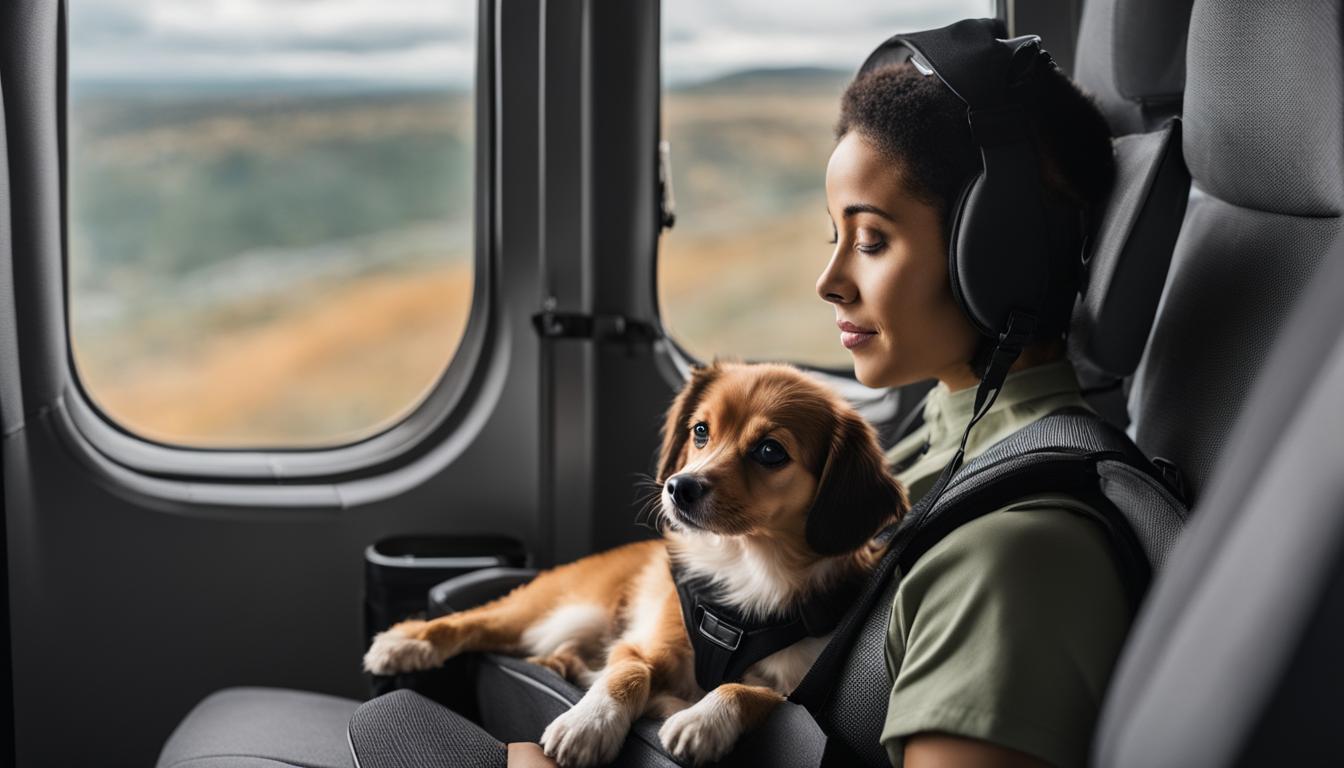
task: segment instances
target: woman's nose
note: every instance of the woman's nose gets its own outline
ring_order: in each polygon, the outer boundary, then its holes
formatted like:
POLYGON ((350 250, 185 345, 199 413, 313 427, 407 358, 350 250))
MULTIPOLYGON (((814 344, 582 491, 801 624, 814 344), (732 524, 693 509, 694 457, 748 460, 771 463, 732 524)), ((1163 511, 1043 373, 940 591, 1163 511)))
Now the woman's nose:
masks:
POLYGON ((816 291, 823 300, 830 303, 842 304, 851 302, 854 298, 855 293, 851 282, 846 279, 841 270, 838 258, 833 257, 819 277, 816 284, 816 291))

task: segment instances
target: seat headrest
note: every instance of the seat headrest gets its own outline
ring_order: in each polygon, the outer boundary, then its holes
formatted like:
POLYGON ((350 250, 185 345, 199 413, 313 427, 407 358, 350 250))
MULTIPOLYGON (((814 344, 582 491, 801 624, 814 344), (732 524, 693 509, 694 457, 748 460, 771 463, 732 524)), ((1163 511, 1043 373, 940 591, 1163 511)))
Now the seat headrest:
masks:
POLYGON ((1344 67, 1341 61, 1341 10, 1339 0, 1230 0, 1222 2, 1197 2, 1192 17, 1187 60, 1189 72, 1184 109, 1186 128, 1184 155, 1198 187, 1227 203, 1271 213, 1318 217, 1344 214, 1344 123, 1341 119, 1344 67))
POLYGON ((1171 116, 1179 115, 1185 82, 1186 39, 1194 0, 1087 0, 1080 23, 1075 64, 1075 80, 1094 96, 1116 135, 1151 131, 1171 116))
POLYGON ((1116 178, 1104 213, 1093 236, 1079 300, 1075 307, 1069 339, 1070 355, 1114 377, 1125 377, 1135 370, 1145 347, 1189 198, 1190 175, 1181 156, 1181 120, 1173 118, 1159 131, 1116 138, 1116 178))

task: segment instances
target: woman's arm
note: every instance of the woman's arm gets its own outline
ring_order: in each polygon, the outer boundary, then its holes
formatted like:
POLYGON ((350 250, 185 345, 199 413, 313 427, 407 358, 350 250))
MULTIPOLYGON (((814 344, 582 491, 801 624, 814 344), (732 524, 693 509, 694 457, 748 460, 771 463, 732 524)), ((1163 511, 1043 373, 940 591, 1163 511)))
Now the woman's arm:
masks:
POLYGON ((528 742, 516 742, 507 744, 507 764, 509 768, 558 768, 558 764, 545 755, 539 744, 528 742))
POLYGON ((915 734, 907 740, 904 751, 904 767, 910 768, 1049 768, 1050 764, 1025 753, 983 741, 959 737, 933 732, 915 734))

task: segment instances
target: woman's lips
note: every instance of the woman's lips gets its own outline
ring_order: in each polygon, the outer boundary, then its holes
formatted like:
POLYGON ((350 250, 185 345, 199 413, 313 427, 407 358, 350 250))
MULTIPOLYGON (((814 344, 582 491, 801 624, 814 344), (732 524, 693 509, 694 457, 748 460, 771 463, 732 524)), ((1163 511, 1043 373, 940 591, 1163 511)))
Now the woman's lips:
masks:
POLYGON ((852 350, 862 345, 877 335, 876 331, 871 330, 860 327, 846 321, 841 321, 836 323, 841 331, 841 343, 848 349, 852 350))

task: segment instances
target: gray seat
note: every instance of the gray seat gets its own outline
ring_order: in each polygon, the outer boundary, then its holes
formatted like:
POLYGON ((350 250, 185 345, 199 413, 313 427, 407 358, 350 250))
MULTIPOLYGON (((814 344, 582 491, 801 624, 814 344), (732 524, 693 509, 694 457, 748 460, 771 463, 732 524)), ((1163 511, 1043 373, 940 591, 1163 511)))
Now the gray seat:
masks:
POLYGON ((1344 194, 1344 114, 1341 12, 1339 0, 1196 0, 1188 43, 1185 154, 1200 196, 1192 200, 1151 337, 1129 400, 1138 443, 1183 465, 1197 500, 1193 521, 1140 614, 1109 691, 1094 747, 1095 762, 1103 766, 1337 765, 1344 763, 1344 745, 1335 734, 1340 718, 1338 691, 1344 687, 1344 524, 1344 453, 1340 445, 1344 414, 1338 402, 1344 383, 1344 243, 1340 239, 1344 194))
POLYGON ((1344 204, 1344 127, 1341 122, 1341 49, 1339 3, 1334 0, 1199 0, 1194 7, 1187 50, 1184 154, 1197 193, 1190 202, 1144 356, 1130 391, 1131 436, 1146 453, 1172 460, 1183 472, 1199 515, 1199 496, 1217 462, 1254 378, 1262 369, 1286 315, 1311 280, 1322 257, 1339 232, 1344 204))
POLYGON ((1337 737, 1342 711, 1337 697, 1344 684, 1344 552, 1344 407, 1344 301, 1344 238, 1339 239, 1306 300, 1282 334, 1230 440, 1201 508, 1172 555, 1172 564, 1149 595, 1113 679, 1095 745, 1096 762, 1103 766, 1344 765, 1344 742, 1337 737))
POLYGON ((302 766, 306 768, 355 768, 346 736, 348 723, 360 704, 355 701, 322 694, 272 688, 240 687, 217 691, 199 702, 176 728, 164 746, 156 764, 157 768, 276 768, 280 766, 302 766))

